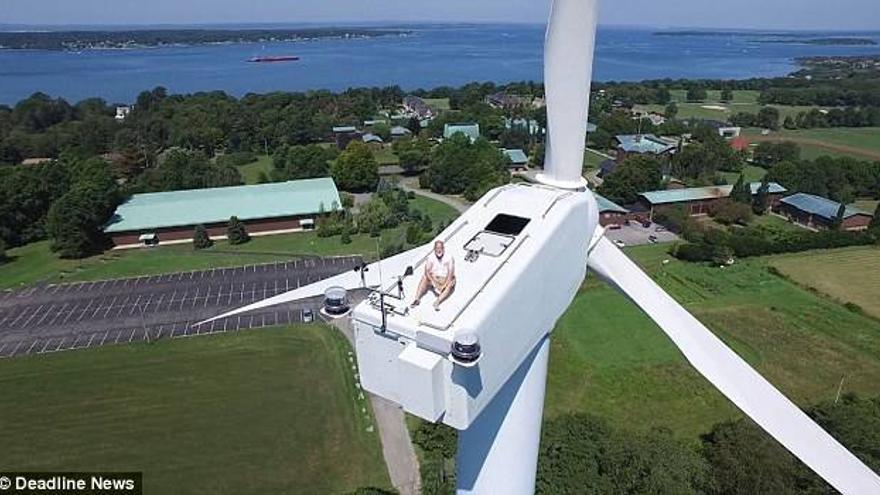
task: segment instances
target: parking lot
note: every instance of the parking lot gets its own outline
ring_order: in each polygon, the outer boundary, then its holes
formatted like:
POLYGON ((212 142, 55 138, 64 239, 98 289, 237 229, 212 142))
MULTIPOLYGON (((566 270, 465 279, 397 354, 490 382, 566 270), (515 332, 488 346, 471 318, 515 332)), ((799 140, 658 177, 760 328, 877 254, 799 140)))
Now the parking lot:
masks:
POLYGON ((616 243, 621 242, 627 246, 643 245, 653 243, 668 243, 677 241, 680 239, 678 235, 667 230, 663 227, 657 224, 652 223, 649 227, 644 227, 640 223, 632 221, 629 225, 622 225, 620 229, 613 230, 609 228, 606 231, 606 236, 616 243))
POLYGON ((187 337, 300 322, 304 308, 316 311, 320 304, 320 298, 280 306, 217 321, 197 328, 193 324, 235 308, 276 295, 349 270, 361 262, 359 257, 318 258, 277 263, 90 282, 44 285, 21 290, 0 292, 0 358, 4 358, 139 341, 187 337))

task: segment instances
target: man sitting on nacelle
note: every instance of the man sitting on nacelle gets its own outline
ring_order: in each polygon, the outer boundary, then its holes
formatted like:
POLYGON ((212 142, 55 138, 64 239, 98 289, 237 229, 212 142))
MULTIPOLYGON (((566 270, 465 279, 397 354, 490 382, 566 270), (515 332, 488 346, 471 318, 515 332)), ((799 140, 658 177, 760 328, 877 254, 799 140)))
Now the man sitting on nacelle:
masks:
POLYGON ((433 305, 435 310, 439 311, 439 305, 450 296, 454 289, 456 281, 455 274, 455 266, 453 257, 445 254, 445 246, 443 241, 435 241, 433 255, 430 254, 425 264, 424 274, 418 288, 416 296, 411 306, 418 306, 422 297, 431 289, 437 296, 433 305))

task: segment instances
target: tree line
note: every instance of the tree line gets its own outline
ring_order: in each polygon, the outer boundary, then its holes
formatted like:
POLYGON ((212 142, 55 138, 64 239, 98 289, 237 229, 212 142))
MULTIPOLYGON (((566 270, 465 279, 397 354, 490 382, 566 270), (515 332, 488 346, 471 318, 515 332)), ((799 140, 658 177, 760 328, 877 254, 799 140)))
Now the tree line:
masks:
MULTIPOLYGON (((738 419, 717 424, 700 438, 698 443, 687 442, 664 429, 635 432, 614 427, 605 419, 578 412, 545 420, 542 430, 536 486, 537 494, 606 494, 610 493, 647 494, 753 495, 834 494, 834 490, 749 419, 738 419)), ((807 409, 807 414, 871 468, 880 471, 880 454, 875 447, 880 441, 880 399, 845 394, 837 400, 822 403, 807 409)), ((423 493, 427 495, 454 493, 455 485, 454 460, 457 448, 457 433, 449 427, 422 422, 413 434, 413 441, 422 452, 420 467, 423 493)))

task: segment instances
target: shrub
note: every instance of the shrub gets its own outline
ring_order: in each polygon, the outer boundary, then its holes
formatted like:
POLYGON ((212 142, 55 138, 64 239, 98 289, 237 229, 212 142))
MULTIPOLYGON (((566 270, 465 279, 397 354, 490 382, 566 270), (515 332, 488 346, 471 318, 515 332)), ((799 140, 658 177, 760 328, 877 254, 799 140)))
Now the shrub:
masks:
POLYGON ((194 249, 199 250, 208 248, 212 246, 213 242, 210 238, 207 229, 202 225, 197 225, 194 230, 193 241, 193 245, 194 249))
POLYGON ((230 218, 230 219, 227 231, 228 242, 232 245, 238 245, 246 243, 251 239, 244 224, 235 216, 230 218))
POLYGON ((753 211, 751 205, 736 201, 724 200, 713 205, 710 211, 710 216, 720 223, 727 225, 737 224, 746 225, 753 219, 753 211))

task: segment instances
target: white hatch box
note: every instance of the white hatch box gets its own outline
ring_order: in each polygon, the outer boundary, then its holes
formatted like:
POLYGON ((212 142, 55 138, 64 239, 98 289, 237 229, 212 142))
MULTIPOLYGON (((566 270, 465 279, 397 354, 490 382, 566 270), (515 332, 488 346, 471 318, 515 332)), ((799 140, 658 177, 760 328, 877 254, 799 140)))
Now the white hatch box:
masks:
POLYGON ((437 237, 445 243, 446 255, 454 258, 456 285, 453 293, 436 311, 433 304, 436 295, 429 291, 416 308, 411 305, 432 251, 413 259, 405 273, 385 273, 386 287, 372 294, 353 311, 361 380, 366 390, 401 404, 408 411, 430 421, 440 421, 465 430, 564 311, 585 275, 587 250, 596 206, 590 194, 524 184, 500 187, 484 197, 437 237), (558 242, 559 236, 567 236, 567 242, 558 242))

